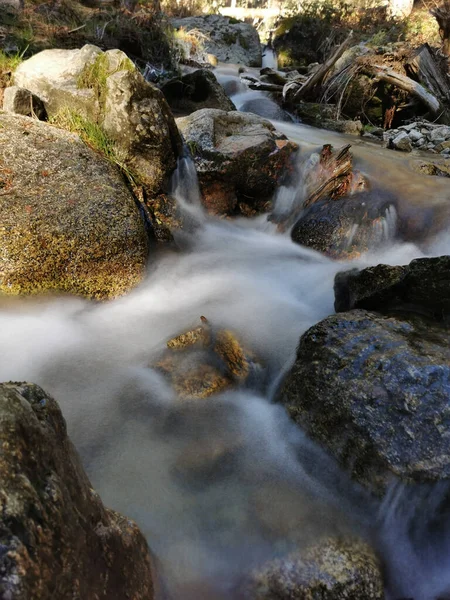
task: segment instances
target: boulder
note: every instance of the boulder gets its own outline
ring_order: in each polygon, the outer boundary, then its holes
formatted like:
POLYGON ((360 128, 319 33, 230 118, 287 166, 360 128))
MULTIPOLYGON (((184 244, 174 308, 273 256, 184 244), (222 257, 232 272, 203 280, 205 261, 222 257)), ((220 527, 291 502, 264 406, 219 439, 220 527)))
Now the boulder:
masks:
POLYGON ((397 479, 407 482, 433 482, 450 478, 450 431, 450 336, 448 330, 436 322, 411 313, 388 316, 357 309, 331 316, 309 329, 301 338, 294 366, 286 377, 280 396, 290 415, 306 433, 326 448, 353 477, 377 494, 383 494, 391 481, 397 479))
POLYGON ((175 29, 183 29, 188 32, 195 29, 206 36, 204 43, 205 49, 208 53, 215 55, 220 62, 230 63, 253 67, 260 67, 262 63, 262 55, 260 41, 257 31, 252 25, 242 22, 238 22, 222 15, 210 14, 212 15, 173 19, 172 24, 175 29))
POLYGON ((11 86, 4 89, 3 98, 3 110, 9 112, 26 116, 35 116, 39 119, 44 120, 46 117, 46 112, 42 101, 36 96, 26 89, 15 86, 11 86))
POLYGON ((378 247, 395 236, 395 200, 390 194, 367 190, 339 199, 328 198, 314 203, 304 211, 292 229, 291 236, 294 242, 314 249, 333 258, 351 258, 378 247))
POLYGON ((360 271, 356 269, 338 274, 335 279, 335 308, 337 312, 347 311, 356 308, 376 311, 385 314, 395 314, 401 311, 413 312, 440 321, 447 322, 450 317, 450 255, 433 258, 424 258, 413 260, 408 266, 391 266, 382 264, 364 269, 360 271))
POLYGON ((303 600, 316 598, 322 600, 384 600, 383 582, 380 562, 371 548, 364 542, 350 538, 324 538, 304 550, 292 553, 286 557, 272 561, 253 572, 244 585, 242 596, 246 600, 303 600))
POLYGON ((49 116, 55 118, 63 110, 74 111, 99 124, 107 135, 116 143, 121 152, 122 161, 133 174, 135 179, 144 185, 150 197, 165 189, 169 177, 175 168, 177 159, 181 149, 181 140, 169 107, 161 91, 154 85, 146 81, 134 65, 122 51, 113 49, 103 53, 97 46, 86 45, 82 48, 74 50, 46 50, 35 55, 22 63, 14 73, 14 83, 29 90, 41 99, 49 116))
POLYGON ((0 597, 5 599, 28 600, 35 598, 41 600, 71 600, 78 597, 87 600, 150 600, 154 598, 151 556, 145 539, 134 522, 105 507, 91 485, 82 467, 78 456, 66 432, 66 425, 56 401, 36 385, 29 383, 2 383, 0 387, 0 443, 2 450, 0 461, 0 494, 2 509, 0 517, 0 597))
POLYGON ((147 259, 148 243, 143 220, 132 196, 115 166, 89 148, 75 135, 30 118, 0 113, 0 211, 2 216, 0 231, 0 293, 11 294, 44 292, 50 290, 58 290, 100 299, 115 297, 126 292, 142 280, 147 259))
POLYGON ((286 171, 292 154, 298 147, 295 143, 291 142, 268 121, 256 115, 222 111, 213 109, 204 109, 194 113, 188 117, 177 119, 177 123, 193 155, 205 206, 211 212, 217 214, 253 214, 267 209, 267 204, 286 171))
POLYGON ((210 70, 204 69, 199 69, 185 75, 179 79, 174 79, 168 82, 162 87, 162 91, 172 110, 181 114, 189 114, 203 108, 214 108, 227 111, 236 110, 235 106, 217 80, 215 76, 210 70))

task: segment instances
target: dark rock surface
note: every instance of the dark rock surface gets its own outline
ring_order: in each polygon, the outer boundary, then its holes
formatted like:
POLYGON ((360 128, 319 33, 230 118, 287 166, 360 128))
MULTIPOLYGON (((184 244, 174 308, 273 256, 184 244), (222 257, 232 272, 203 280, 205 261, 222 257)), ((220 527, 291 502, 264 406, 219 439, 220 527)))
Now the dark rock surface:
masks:
POLYGON ((447 322, 450 315, 450 255, 433 258, 423 258, 414 260, 407 266, 391 266, 382 264, 359 271, 355 270, 339 273, 335 280, 335 308, 337 312, 350 310, 354 308, 362 308, 379 312, 385 314, 402 311, 415 312, 438 320, 447 322))
POLYGON ((203 108, 213 108, 227 111, 236 110, 236 108, 221 86, 212 72, 206 69, 199 69, 185 75, 179 79, 175 79, 168 82, 161 88, 163 93, 171 108, 176 113, 185 114, 189 114, 203 108))
POLYGON ((448 330, 436 322, 415 315, 390 317, 362 310, 353 311, 331 316, 309 329, 301 338, 295 363, 285 381, 280 397, 292 418, 314 439, 331 452, 354 478, 376 492, 382 493, 391 480, 431 482, 450 478, 450 336, 448 330))
POLYGON ((0 504, 2 508, 0 516, 0 597, 5 600, 125 600, 150 600, 154 598, 151 558, 147 543, 134 522, 113 511, 105 508, 82 469, 78 456, 66 433, 66 425, 56 402, 36 385, 28 383, 0 383, 0 504))

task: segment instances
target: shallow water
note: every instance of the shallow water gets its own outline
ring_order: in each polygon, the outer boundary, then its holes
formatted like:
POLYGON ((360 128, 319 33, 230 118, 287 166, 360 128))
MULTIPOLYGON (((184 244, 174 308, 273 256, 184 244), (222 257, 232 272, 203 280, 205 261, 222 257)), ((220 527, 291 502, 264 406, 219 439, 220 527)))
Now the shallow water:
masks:
MULTIPOLYGON (((68 428, 93 483, 106 504, 137 520, 158 562, 165 592, 170 599, 211 598, 238 598, 238 584, 254 565, 307 544, 322 534, 355 532, 377 544, 385 558, 389 597, 431 600, 448 591, 449 539, 446 530, 436 535, 429 524, 438 492, 394 490, 381 506, 348 481, 346 475, 290 421, 282 408, 271 402, 281 378, 293 362, 299 337, 311 325, 333 312, 333 277, 350 264, 332 261, 291 241, 288 233, 279 234, 265 216, 252 220, 221 221, 205 215, 199 203, 195 177, 188 160, 183 162, 174 180, 174 193, 192 225, 179 241, 182 251, 161 256, 149 269, 147 280, 129 296, 101 305, 70 297, 29 300, 2 299, 0 306, 0 341, 3 351, 0 380, 33 380, 56 397, 68 422, 68 428), (248 386, 204 400, 181 402, 162 375, 153 368, 170 338, 197 325, 202 314, 217 328, 231 328, 264 367, 248 386)), ((377 187, 393 190, 407 207, 417 210, 448 201, 448 185, 434 178, 412 176, 406 158, 370 145, 355 144, 355 161, 377 187)), ((390 246, 352 262, 351 267, 381 263, 404 264, 426 249, 392 240, 390 246)), ((283 123, 277 125, 298 142, 305 157, 326 141, 342 146, 346 140, 337 134, 283 123)), ((450 237, 445 233, 428 241, 427 253, 450 253, 450 237)), ((290 188, 303 186, 300 178, 290 188)))

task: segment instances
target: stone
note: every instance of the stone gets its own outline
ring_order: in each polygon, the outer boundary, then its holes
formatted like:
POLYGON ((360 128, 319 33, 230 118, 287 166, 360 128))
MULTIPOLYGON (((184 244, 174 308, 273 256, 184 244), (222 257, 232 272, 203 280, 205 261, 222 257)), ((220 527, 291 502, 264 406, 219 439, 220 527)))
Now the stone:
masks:
POLYGON ((146 540, 133 521, 104 507, 99 496, 93 489, 82 467, 76 451, 67 435, 65 422, 56 401, 36 385, 29 383, 2 383, 0 387, 0 497, 2 508, 0 519, 0 597, 4 599, 27 600, 33 598, 67 600, 82 598, 86 600, 152 600, 154 596, 152 577, 152 561, 146 540))
POLYGON ((28 89, 42 100, 49 117, 56 117, 64 110, 74 111, 100 125, 109 138, 114 140, 122 155, 122 161, 138 181, 146 187, 147 195, 152 197, 165 190, 170 176, 174 169, 182 147, 182 143, 169 107, 161 91, 154 85, 146 81, 126 54, 119 50, 110 50, 104 53, 94 45, 85 45, 79 50, 46 50, 21 63, 14 74, 14 84, 28 89))
POLYGON ((339 273, 335 279, 335 311, 341 312, 359 308, 376 311, 385 314, 395 314, 401 311, 415 312, 438 321, 450 321, 450 256, 442 256, 435 258, 426 258, 416 259, 406 266, 393 266, 381 264, 361 270, 353 270, 339 273))
POLYGON ((256 214, 267 209, 267 204, 286 171, 292 155, 299 148, 295 143, 291 142, 268 121, 256 115, 237 112, 228 112, 212 109, 203 109, 183 118, 177 119, 177 124, 192 153, 197 171, 204 204, 211 213, 224 215, 245 214, 256 214))
POLYGON ((279 397, 291 417, 305 433, 325 448, 355 480, 364 485, 373 493, 382 496, 393 481, 430 483, 450 479, 450 382, 450 335, 447 328, 435 321, 407 311, 386 315, 357 309, 330 316, 308 330, 301 338, 294 366, 287 376, 279 397))
POLYGON ((215 14, 211 15, 172 19, 172 24, 175 29, 183 29, 188 32, 192 30, 197 30, 205 36, 204 44, 206 52, 214 54, 220 62, 238 64, 251 67, 262 67, 262 52, 258 33, 252 25, 242 22, 236 22, 228 17, 215 14))
POLYGON ((400 132, 399 134, 390 140, 392 145, 395 149, 408 152, 412 151, 411 139, 408 134, 409 133, 404 132, 400 132))
POLYGON ((450 138, 450 127, 448 126, 441 126, 432 130, 430 134, 429 135, 429 139, 434 142, 439 143, 449 138, 450 138))
POLYGON ((204 69, 198 69, 181 77, 170 81, 163 85, 161 89, 172 110, 177 113, 185 114, 189 114, 203 108, 213 108, 228 111, 237 109, 217 80, 215 76, 210 70, 204 69))
POLYGON ((414 129, 413 129, 409 131, 409 138, 414 142, 416 142, 424 139, 423 135, 418 130, 414 129))
POLYGON ((11 86, 4 89, 3 98, 3 110, 7 112, 28 116, 35 116, 42 121, 46 118, 46 112, 42 101, 28 90, 15 86, 11 86))
POLYGON ((253 571, 242 587, 242 597, 246 600, 307 600, 316 598, 322 600, 384 600, 383 581, 380 562, 372 549, 365 543, 359 540, 350 538, 323 538, 305 549, 291 553, 286 557, 274 560, 253 571))
POLYGON ((386 192, 382 193, 366 190, 339 199, 327 198, 314 203, 304 210, 292 229, 291 237, 294 242, 318 251, 334 259, 350 259, 368 251, 379 247, 395 234, 395 223, 391 216, 395 209, 396 201, 394 197, 386 192))
POLYGON ((87 65, 92 65, 102 52, 99 48, 93 45, 86 45, 79 49, 70 50, 60 49, 51 49, 40 52, 23 62, 18 66, 13 75, 13 85, 29 90, 42 101, 49 116, 54 116, 62 109, 69 106, 72 110, 76 110, 94 119, 99 115, 99 104, 94 89, 80 88, 78 82, 87 65))
POLYGON ((0 112, 0 210, 2 217, 0 225, 0 293, 9 294, 41 293, 51 290, 68 292, 98 299, 113 298, 128 291, 142 280, 147 262, 148 246, 146 230, 138 208, 122 177, 115 166, 89 148, 75 135, 36 120, 0 112))

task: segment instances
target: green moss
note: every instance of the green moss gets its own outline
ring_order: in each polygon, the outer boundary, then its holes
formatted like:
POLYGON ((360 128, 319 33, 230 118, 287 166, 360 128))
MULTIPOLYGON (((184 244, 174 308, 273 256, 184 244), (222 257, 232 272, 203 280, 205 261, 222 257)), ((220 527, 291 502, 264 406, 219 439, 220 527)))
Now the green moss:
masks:
POLYGON ((94 62, 87 64, 79 76, 77 82, 78 89, 93 89, 99 101, 100 106, 103 107, 106 94, 107 81, 108 77, 120 71, 135 71, 134 65, 128 57, 124 57, 114 68, 112 68, 107 54, 103 53, 98 55, 94 62))

